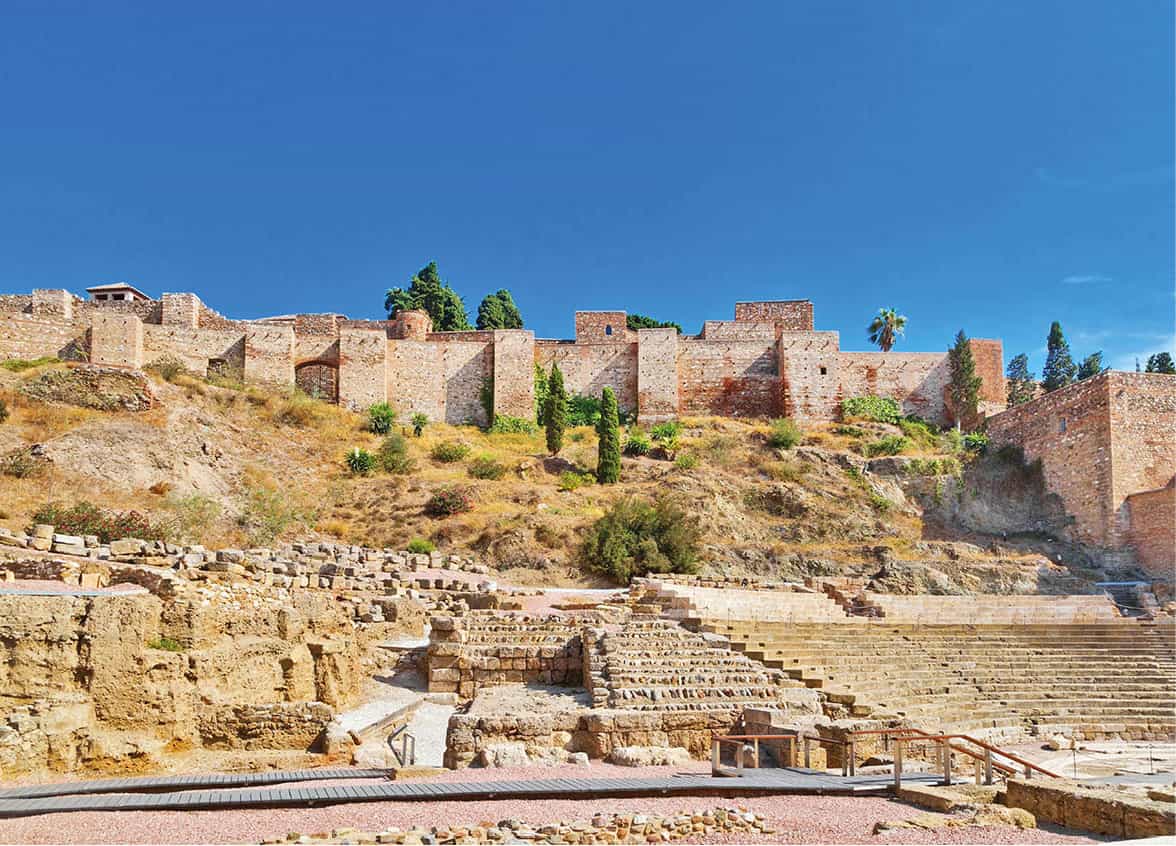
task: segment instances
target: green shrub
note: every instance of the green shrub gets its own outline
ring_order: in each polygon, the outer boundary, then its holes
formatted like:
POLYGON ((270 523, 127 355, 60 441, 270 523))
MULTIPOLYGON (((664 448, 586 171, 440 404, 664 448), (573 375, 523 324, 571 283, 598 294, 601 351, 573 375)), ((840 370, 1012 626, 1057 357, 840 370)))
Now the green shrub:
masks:
POLYGON ((675 501, 667 498, 659 498, 653 502, 632 498, 622 498, 611 505, 604 515, 586 531, 581 547, 582 557, 591 569, 607 574, 620 583, 629 583, 634 577, 651 573, 695 573, 701 532, 697 519, 675 501))
POLYGON ((148 372, 153 373, 168 382, 173 382, 178 376, 189 375, 188 367, 175 355, 166 354, 145 365, 143 369, 148 372))
POLYGON ((61 359, 51 356, 47 356, 30 360, 20 359, 10 359, 0 363, 5 369, 11 372, 17 373, 45 365, 59 363, 61 359))
POLYGON ((989 444, 989 438, 987 434, 982 432, 974 432, 964 435, 963 440, 964 448, 971 452, 982 454, 987 451, 989 444))
POLYGON ((868 457, 889 456, 900 454, 910 446, 910 442, 905 436, 895 435, 889 435, 863 446, 863 454, 868 457))
POLYGON ((954 428, 950 428, 941 433, 939 440, 939 449, 945 452, 952 453, 961 453, 964 449, 964 436, 960 431, 954 428))
POLYGON ((434 493, 426 503, 425 512, 430 516, 440 518, 471 511, 473 507, 473 500, 470 492, 466 489, 451 486, 440 489, 434 493))
POLYGON ((846 398, 842 404, 842 413, 845 420, 862 419, 885 423, 897 424, 901 416, 901 409, 897 401, 890 397, 868 396, 846 398))
POLYGON ((676 458, 675 463, 676 468, 683 471, 688 471, 694 469, 699 463, 699 457, 693 453, 684 453, 676 458))
POLYGON ((643 430, 635 428, 629 430, 623 453, 630 456, 643 456, 648 454, 651 448, 651 443, 649 438, 643 430))
POLYGON ((163 636, 150 641, 147 644, 149 648, 159 650, 173 652, 177 653, 182 652, 184 648, 181 643, 167 636, 163 636))
POLYGON ((26 447, 14 451, 0 457, 0 474, 16 478, 29 478, 41 475, 47 468, 49 462, 47 458, 35 454, 33 447, 26 447))
POLYGON ((0 400, 0 424, 7 420, 10 414, 7 404, 1 397, 0 400))
POLYGON ((475 457, 469 464, 468 471, 469 475, 475 478, 486 480, 499 480, 506 474, 506 467, 488 454, 482 454, 475 457))
POLYGON ((904 435, 918 448, 929 450, 936 450, 939 445, 938 433, 933 426, 917 418, 903 418, 898 421, 898 425, 904 435))
POLYGON ((187 496, 170 498, 166 504, 172 515, 171 538, 181 542, 198 542, 209 526, 220 516, 221 508, 217 500, 202 494, 194 493, 187 496))
POLYGON ((68 508, 57 502, 45 503, 32 516, 32 524, 52 524, 58 533, 73 535, 95 535, 101 543, 108 543, 113 540, 132 537, 144 540, 166 540, 169 528, 162 522, 154 522, 145 515, 136 511, 119 512, 102 509, 86 501, 81 501, 68 508))
POLYGON ((790 449, 798 444, 803 439, 803 434, 798 426, 789 417, 773 420, 767 442, 771 447, 781 449, 790 449))
POLYGON ((833 433, 839 435, 854 438, 860 438, 866 436, 867 431, 859 427, 851 425, 839 425, 832 429, 833 433))
POLYGON ((418 412, 413 414, 411 418, 411 423, 415 437, 421 437, 424 429, 429 424, 429 419, 427 415, 418 412))
POLYGON ((893 503, 885 497, 875 492, 871 492, 869 498, 871 506, 879 513, 887 513, 892 509, 893 503))
POLYGON ((442 463, 452 463, 463 460, 470 453, 470 448, 468 445, 454 441, 444 441, 434 445, 430 453, 432 459, 442 463))
POLYGON ((915 458, 911 459, 906 468, 906 472, 911 475, 924 476, 958 475, 962 470, 959 460, 953 457, 942 457, 929 459, 915 458))
POLYGON ((567 423, 568 427, 587 426, 597 426, 600 420, 601 406, 600 399, 590 396, 579 395, 569 398, 567 410, 567 423))
POLYGON ((487 431, 491 434, 534 434, 537 430, 536 424, 527 419, 503 415, 495 415, 494 421, 487 431))
POLYGON ((390 431, 395 421, 396 415, 395 409, 386 402, 377 402, 368 408, 368 430, 374 433, 384 435, 390 431))
POLYGON ((663 443, 671 441, 676 441, 680 434, 681 430, 681 424, 677 421, 667 421, 656 425, 651 428, 650 433, 653 441, 663 443))
POLYGON ((377 453, 377 460, 379 465, 384 472, 395 474, 407 474, 414 469, 415 463, 408 454, 408 442, 401 434, 392 431, 383 440, 377 453))
POLYGON ((564 471, 559 478, 559 489, 562 491, 573 491, 581 487, 594 484, 596 480, 593 474, 574 471, 564 471))
POLYGON ((597 429, 598 439, 598 460, 596 476, 600 484, 614 484, 620 481, 621 462, 620 426, 618 416, 617 400, 611 387, 605 387, 602 392, 601 413, 597 429))
POLYGON ((304 521, 307 515, 290 501, 281 490, 264 486, 256 486, 248 490, 242 510, 238 518, 238 525, 245 531, 251 546, 265 546, 279 536, 293 523, 304 521))
POLYGON ((414 538, 407 544, 407 551, 411 553, 420 554, 427 554, 435 551, 435 546, 431 541, 421 538, 414 538))
POLYGON ((346 455, 345 462, 350 472, 354 475, 368 476, 376 466, 376 459, 371 453, 360 447, 353 447, 346 455))

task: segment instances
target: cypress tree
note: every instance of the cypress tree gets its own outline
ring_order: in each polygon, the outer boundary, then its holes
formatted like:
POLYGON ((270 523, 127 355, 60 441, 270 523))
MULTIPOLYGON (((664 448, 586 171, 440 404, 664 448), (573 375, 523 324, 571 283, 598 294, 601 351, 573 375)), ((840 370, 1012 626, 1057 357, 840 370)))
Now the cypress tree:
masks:
POLYGON ((1031 400, 1035 397, 1036 388, 1032 372, 1028 368, 1028 355, 1021 353, 1010 360, 1006 371, 1007 393, 1007 404, 1011 407, 1031 400))
POLYGON ((597 476, 598 483, 609 484, 618 482, 620 478, 620 461, 621 453, 618 406, 614 391, 609 387, 605 387, 602 394, 601 415, 597 430, 599 438, 597 476))
POLYGON ((546 438, 547 446, 552 455, 558 454, 562 448, 564 432, 566 427, 567 411, 567 399, 562 374, 557 364, 553 363, 550 376, 547 381, 547 399, 544 414, 546 438))
POLYGON ((1047 342, 1047 358, 1042 374, 1043 378, 1042 384, 1045 391, 1050 392, 1066 386, 1074 382, 1077 370, 1076 366, 1072 359, 1068 342, 1066 341, 1059 322, 1054 321, 1051 326, 1047 342))
POLYGON ((970 426, 976 419, 978 413, 979 391, 983 381, 975 372, 975 363, 970 344, 962 328, 957 334, 954 345, 949 351, 949 361, 951 378, 949 390, 955 417, 960 426, 970 426))

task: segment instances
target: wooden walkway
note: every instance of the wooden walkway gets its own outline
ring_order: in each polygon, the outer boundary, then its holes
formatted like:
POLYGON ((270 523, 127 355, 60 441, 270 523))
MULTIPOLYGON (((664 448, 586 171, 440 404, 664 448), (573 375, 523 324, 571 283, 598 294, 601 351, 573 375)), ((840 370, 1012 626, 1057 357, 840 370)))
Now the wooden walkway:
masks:
MULTIPOLYGON (((584 798, 685 795, 696 796, 735 796, 788 794, 860 795, 887 792, 892 788, 892 776, 836 776, 820 771, 791 768, 746 771, 742 777, 726 778, 700 774, 683 774, 669 777, 636 779, 540 779, 521 781, 419 782, 386 782, 377 784, 286 787, 275 789, 234 789, 244 786, 344 778, 368 778, 386 775, 381 770, 310 770, 241 775, 211 775, 107 780, 44 785, 0 791, 0 818, 83 811, 214 810, 301 807, 358 802, 395 801, 461 801, 530 798, 584 798)), ((937 784, 941 777, 931 774, 910 775, 903 782, 937 784)))

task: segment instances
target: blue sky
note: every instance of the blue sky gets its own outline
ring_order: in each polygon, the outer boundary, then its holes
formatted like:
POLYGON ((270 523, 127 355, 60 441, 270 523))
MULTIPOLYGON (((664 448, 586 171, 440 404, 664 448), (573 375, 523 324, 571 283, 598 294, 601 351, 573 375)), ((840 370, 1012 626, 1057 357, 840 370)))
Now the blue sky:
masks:
POLYGON ((483 294, 506 286, 539 336, 570 337, 573 310, 618 308, 680 321, 691 332, 706 318, 730 318, 735 299, 812 298, 819 328, 840 330, 843 349, 867 349, 864 327, 878 307, 895 306, 911 320, 900 350, 944 350, 956 330, 1005 340, 1006 357, 1025 350, 1039 369, 1049 321, 1061 319, 1077 356, 1101 348, 1118 367, 1173 344, 1173 9, 1167 0, 984 2, 956 0, 578 3, 529 2, 133 4, 6 1, 0 13, 0 291, 131 281, 151 293, 191 290, 233 317, 335 309, 356 317, 380 317, 383 293, 433 258, 473 312, 483 294))

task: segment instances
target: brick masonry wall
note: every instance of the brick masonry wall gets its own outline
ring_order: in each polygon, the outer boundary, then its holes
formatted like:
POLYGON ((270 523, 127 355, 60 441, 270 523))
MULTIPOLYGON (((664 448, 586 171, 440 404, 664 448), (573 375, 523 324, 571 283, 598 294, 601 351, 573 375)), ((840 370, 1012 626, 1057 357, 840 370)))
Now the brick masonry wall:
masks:
POLYGON ((49 356, 69 358, 78 350, 84 351, 88 349, 88 334, 86 325, 51 317, 44 317, 18 313, 0 313, 0 359, 24 359, 28 360, 49 356))
POLYGON ((90 361, 94 364, 137 369, 142 367, 144 354, 142 321, 134 314, 98 313, 93 316, 91 326, 90 361))
POLYGON ((32 295, 14 294, 0 294, 0 313, 32 313, 32 295))
POLYGON ((492 353, 494 398, 494 413, 502 415, 532 420, 535 415, 534 373, 535 341, 533 332, 522 330, 498 330, 493 333, 493 349, 492 353))
POLYGON ((638 381, 638 351, 636 343, 606 344, 576 344, 551 341, 536 341, 536 359, 543 368, 549 371, 552 363, 557 361, 564 376, 565 386, 569 396, 584 395, 599 398, 605 385, 611 387, 616 392, 620 409, 629 412, 636 412, 638 381))
POLYGON ((782 332, 777 343, 783 398, 783 414, 801 421, 825 421, 838 419, 842 396, 839 365, 839 337, 837 332, 782 332))
MULTIPOLYGON (((1119 546, 1126 542, 1131 531, 1131 516, 1125 504, 1129 494, 1166 487, 1176 475, 1176 376, 1162 374, 1111 372, 1101 377, 1106 379, 1111 413, 1111 429, 1112 480, 1111 503, 1117 517, 1111 529, 1112 544, 1119 546)), ((1176 524, 1169 523, 1169 533, 1176 532, 1176 524)))
POLYGON ((987 419, 987 431, 994 448, 1007 444, 1021 446, 1028 461, 1041 460, 1047 489, 1061 498, 1067 513, 1075 519, 1073 534, 1076 540, 1098 546, 1110 546, 1113 540, 1114 509, 1112 505, 1112 486, 1111 417, 1107 376, 1102 376, 1050 393, 987 419))
POLYGON ((1157 578, 1170 579, 1176 564, 1176 487, 1171 484, 1161 489, 1132 494, 1125 499, 1129 525, 1127 541, 1133 547, 1140 563, 1149 574, 1157 578))
POLYGON ((294 359, 295 343, 294 328, 290 326, 280 326, 255 323, 248 323, 245 333, 244 379, 248 382, 279 385, 289 385, 294 383, 294 359))
POLYGON ((615 344, 630 343, 636 340, 635 333, 627 329, 626 313, 622 311, 578 311, 575 315, 575 339, 578 344, 593 344, 604 343, 615 344))
POLYGON ((945 406, 945 393, 950 377, 946 353, 841 352, 837 358, 843 398, 870 395, 892 397, 901 403, 904 413, 917 415, 941 425, 950 421, 945 406))
POLYGON ((638 330, 638 361, 637 378, 639 423, 655 423, 670 419, 677 415, 680 401, 678 389, 678 332, 672 328, 638 330))
POLYGON ((59 289, 34 289, 32 293, 32 313, 39 316, 60 318, 66 320, 71 320, 74 315, 74 309, 75 297, 67 291, 59 289))
POLYGON ((481 403, 482 385, 493 375, 494 357, 492 345, 476 341, 430 341, 388 340, 387 396, 402 418, 423 412, 431 420, 454 424, 473 423, 484 424, 486 415, 481 403))
POLYGON ((163 325, 175 326, 191 329, 197 328, 199 324, 200 309, 203 304, 195 294, 187 293, 164 293, 161 298, 161 321, 163 325))
POLYGON ((750 342, 757 341, 767 345, 774 342, 778 333, 776 325, 769 322, 714 321, 704 321, 703 329, 699 338, 711 341, 735 341, 750 342))
POLYGON ((683 413, 739 417, 780 416, 783 404, 782 390, 775 342, 718 342, 695 339, 682 339, 679 344, 679 386, 680 408, 683 413))
POLYGON ((781 331, 812 331, 814 327, 813 308, 811 301, 805 300, 794 300, 790 301, 772 301, 738 302, 735 306, 735 321, 755 321, 772 323, 781 331))
POLYGON ((340 404, 356 410, 363 410, 375 403, 387 400, 387 367, 388 345, 386 332, 378 329, 368 329, 345 327, 340 330, 339 346, 338 399, 340 404))
POLYGON ((211 360, 216 359, 243 363, 245 342, 244 333, 234 330, 204 330, 173 324, 156 325, 143 324, 143 361, 147 365, 164 356, 173 356, 181 360, 188 369, 200 375, 206 374, 211 360))

